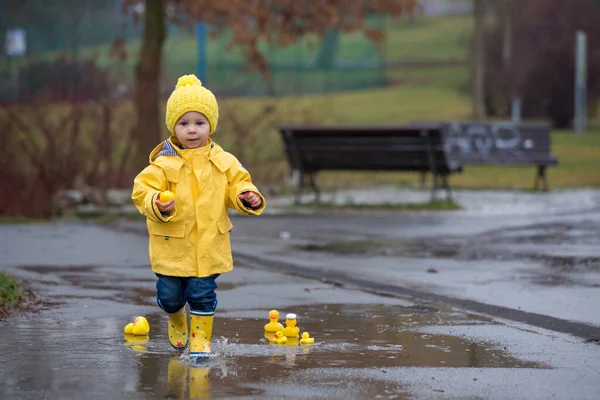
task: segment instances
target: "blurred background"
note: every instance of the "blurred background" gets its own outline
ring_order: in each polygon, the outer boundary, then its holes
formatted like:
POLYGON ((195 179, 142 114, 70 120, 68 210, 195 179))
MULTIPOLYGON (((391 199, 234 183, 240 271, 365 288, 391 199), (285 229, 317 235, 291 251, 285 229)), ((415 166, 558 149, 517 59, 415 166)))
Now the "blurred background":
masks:
MULTIPOLYGON (((278 124, 407 124, 415 121, 510 120, 513 101, 520 98, 522 119, 552 125, 552 151, 561 162, 548 173, 552 188, 600 187, 600 131, 597 127, 600 61, 600 0, 371 0, 358 2, 353 0, 220 2, 197 0, 56 0, 51 2, 4 0, 0 6, 0 31, 3 41, 0 64, 0 210, 2 216, 40 218, 63 215, 69 203, 105 204, 126 202, 134 176, 147 164, 149 151, 168 136, 164 123, 164 104, 180 75, 194 73, 218 96, 221 116, 214 140, 241 159, 259 187, 272 196, 291 192, 291 174, 277 128, 278 124), (586 33, 586 131, 573 132, 576 43, 577 32, 586 33)), ((517 168, 475 167, 451 179, 453 188, 529 189, 534 178, 517 168)), ((418 186, 419 175, 399 173, 322 173, 319 181, 326 190, 391 183, 409 188, 418 186)))

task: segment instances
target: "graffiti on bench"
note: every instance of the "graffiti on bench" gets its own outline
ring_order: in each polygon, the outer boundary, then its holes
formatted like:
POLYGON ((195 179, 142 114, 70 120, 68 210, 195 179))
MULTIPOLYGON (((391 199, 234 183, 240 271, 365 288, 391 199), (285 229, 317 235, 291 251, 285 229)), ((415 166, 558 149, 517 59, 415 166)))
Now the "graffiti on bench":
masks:
POLYGON ((444 148, 450 158, 466 163, 493 163, 497 161, 516 160, 526 160, 532 153, 549 152, 549 130, 542 126, 521 126, 508 123, 490 123, 486 124, 453 122, 442 125, 444 136, 444 148))

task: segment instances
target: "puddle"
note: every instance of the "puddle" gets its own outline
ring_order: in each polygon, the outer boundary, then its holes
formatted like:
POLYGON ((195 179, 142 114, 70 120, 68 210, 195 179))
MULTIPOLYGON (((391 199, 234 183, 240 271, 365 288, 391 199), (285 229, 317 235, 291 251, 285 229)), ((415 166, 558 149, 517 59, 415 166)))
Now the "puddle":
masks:
MULTIPOLYGON (((421 306, 408 307, 373 305, 320 305, 280 311, 280 315, 290 312, 296 312, 301 331, 309 331, 316 341, 312 346, 299 346, 296 342, 289 345, 271 345, 264 337, 263 325, 269 320, 238 318, 215 318, 213 349, 216 357, 199 365, 190 364, 186 356, 172 357, 166 363, 166 369, 168 392, 192 392, 197 381, 189 380, 195 374, 199 374, 213 395, 267 395, 266 390, 273 385, 289 385, 291 390, 313 384, 299 382, 293 377, 302 371, 314 368, 371 368, 381 370, 398 367, 426 367, 443 368, 452 367, 483 368, 546 368, 545 366, 515 358, 492 342, 477 342, 464 337, 419 332, 419 328, 434 325, 470 325, 491 324, 488 319, 449 310, 442 310, 421 306), (179 387, 173 388, 173 375, 178 375, 179 387), (205 376, 198 373, 197 368, 203 369, 205 376)), ((376 393, 386 398, 386 394, 400 396, 405 390, 401 385, 371 381, 352 375, 353 388, 339 382, 324 381, 316 382, 335 393, 351 390, 353 394, 363 393, 369 397, 376 393)), ((142 357, 171 354, 166 338, 163 315, 153 316, 151 324, 155 326, 152 337, 143 350, 142 357)), ((161 368, 165 370, 165 359, 160 359, 161 368)))
MULTIPOLYGON (((304 307, 298 310, 284 310, 298 314, 298 325, 302 331, 307 330, 315 339, 315 345, 310 347, 311 359, 322 367, 333 366, 381 367, 396 366, 501 367, 520 367, 531 368, 540 366, 519 360, 503 352, 489 349, 490 343, 476 343, 464 338, 450 336, 422 334, 418 332, 419 326, 442 325, 467 325, 490 324, 489 320, 472 315, 420 306, 412 307, 369 305, 320 305, 304 307)), ((257 337, 247 333, 260 331, 267 321, 236 319, 225 319, 221 322, 223 331, 235 331, 236 357, 260 357, 251 351, 245 354, 243 345, 257 343, 257 337)), ((284 350, 281 355, 290 355, 284 350)), ((280 309, 280 316, 285 313, 280 309)))
POLYGON ((111 390, 123 390, 123 385, 136 394, 163 397, 185 393, 192 398, 202 395, 219 397, 238 396, 312 398, 361 398, 361 393, 368 397, 402 398, 406 391, 400 384, 367 379, 351 371, 369 368, 382 371, 395 367, 541 368, 545 366, 515 358, 494 343, 471 340, 467 337, 419 332, 420 327, 447 325, 494 325, 488 319, 451 310, 441 310, 425 306, 355 305, 324 304, 279 310, 282 317, 289 312, 296 313, 300 331, 308 331, 316 340, 313 346, 271 345, 264 337, 264 326, 268 321, 268 310, 263 310, 265 319, 243 318, 244 313, 255 316, 258 310, 236 310, 237 318, 216 316, 213 333, 213 359, 198 365, 189 362, 185 354, 178 356, 167 342, 166 316, 161 313, 147 315, 151 328, 149 338, 125 336, 121 330, 128 321, 121 318, 55 323, 33 319, 20 320, 12 325, 0 326, 0 333, 4 340, 1 353, 14 361, 9 368, 0 364, 0 375, 5 377, 5 394, 28 393, 35 389, 65 386, 87 391, 89 383, 93 381, 90 393, 115 394, 111 390), (317 368, 344 368, 350 371, 344 383, 326 378, 303 380, 301 372, 317 368), (52 368, 52 374, 46 375, 47 368, 52 368))
MULTIPOLYGON (((515 358, 494 343, 472 341, 465 337, 420 333, 418 328, 434 325, 469 325, 490 324, 489 319, 448 310, 442 310, 421 306, 410 307, 371 305, 319 305, 279 311, 281 316, 290 311, 296 313, 301 331, 309 331, 316 341, 313 346, 283 345, 270 345, 264 337, 263 325, 269 320, 237 318, 215 318, 213 351, 220 356, 202 365, 207 369, 206 385, 210 384, 212 394, 222 396, 245 393, 250 394, 247 390, 268 389, 269 385, 256 383, 266 381, 273 385, 289 385, 291 391, 301 386, 303 390, 315 384, 327 387, 333 394, 350 390, 357 399, 360 392, 370 398, 376 392, 385 399, 387 394, 399 396, 406 390, 401 385, 371 381, 353 375, 344 383, 326 380, 312 383, 298 381, 293 377, 302 371, 318 368, 342 368, 357 369, 370 368, 381 370, 398 367, 432 367, 436 368, 456 367, 479 368, 545 368, 545 366, 515 358), (223 332, 230 332, 223 338, 223 332), (236 387, 238 392, 230 392, 236 387), (353 387, 347 385, 351 380, 353 387)), ((180 371, 180 378, 185 382, 184 374, 194 370, 194 365, 190 365, 184 356, 177 359, 183 366, 173 367, 174 360, 168 362, 167 374, 171 375, 169 368, 180 371)), ((158 331, 153 340, 167 341, 162 326, 157 326, 158 331)), ((188 381, 186 389, 191 390, 192 381, 188 381)), ((158 350, 150 346, 149 351, 158 350)), ((319 399, 318 393, 312 393, 319 399)))

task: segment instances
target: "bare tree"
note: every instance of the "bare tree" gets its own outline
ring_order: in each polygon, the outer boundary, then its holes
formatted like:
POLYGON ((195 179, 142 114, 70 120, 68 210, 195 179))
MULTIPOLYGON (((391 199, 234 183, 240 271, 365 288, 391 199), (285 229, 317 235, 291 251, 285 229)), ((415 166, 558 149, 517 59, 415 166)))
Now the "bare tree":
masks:
POLYGON ((162 49, 165 38, 165 0, 144 0, 144 32, 141 50, 135 73, 135 107, 137 115, 137 123, 132 135, 137 145, 137 149, 140 156, 135 158, 134 166, 138 171, 145 167, 147 155, 160 140, 160 114, 159 105, 162 56, 162 49))
POLYGON ((518 10, 518 3, 514 0, 503 0, 500 6, 501 6, 500 14, 503 27, 503 47, 502 52, 503 66, 506 68, 510 68, 510 64, 512 59, 513 49, 514 25, 515 12, 518 10))

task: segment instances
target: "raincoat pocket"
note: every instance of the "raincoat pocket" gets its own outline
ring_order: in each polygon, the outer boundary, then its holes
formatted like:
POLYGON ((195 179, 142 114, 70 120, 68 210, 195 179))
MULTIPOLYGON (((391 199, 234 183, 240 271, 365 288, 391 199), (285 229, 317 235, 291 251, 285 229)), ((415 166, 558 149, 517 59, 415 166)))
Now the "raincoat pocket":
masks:
POLYGON ((187 247, 185 241, 185 225, 181 224, 165 223, 152 223, 149 226, 150 239, 151 257, 156 259, 179 260, 185 257, 187 247))
POLYGON ((230 234, 229 233, 233 226, 228 216, 227 217, 217 222, 219 233, 215 239, 218 252, 222 255, 227 256, 231 255, 230 234))

